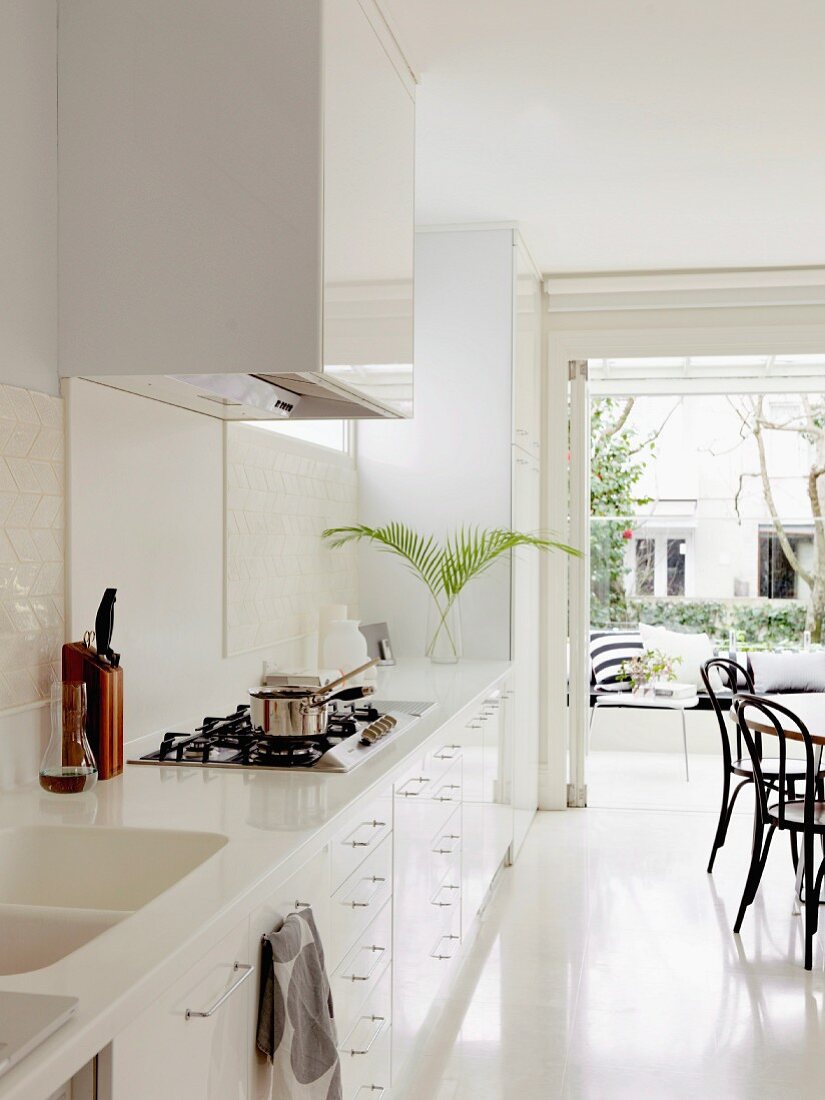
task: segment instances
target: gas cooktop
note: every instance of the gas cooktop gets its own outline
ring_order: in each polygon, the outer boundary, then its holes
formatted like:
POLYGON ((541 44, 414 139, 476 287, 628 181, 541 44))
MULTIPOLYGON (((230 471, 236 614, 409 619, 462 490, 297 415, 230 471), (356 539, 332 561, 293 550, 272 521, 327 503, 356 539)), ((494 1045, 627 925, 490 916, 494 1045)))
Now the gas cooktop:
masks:
POLYGON ((239 706, 232 714, 222 717, 207 717, 200 726, 188 731, 171 731, 164 734, 157 749, 138 758, 130 759, 128 763, 165 766, 249 768, 262 769, 312 769, 335 772, 348 772, 368 758, 370 754, 408 729, 435 704, 428 702, 373 701, 367 703, 351 704, 332 703, 325 735, 310 738, 267 735, 252 724, 248 705, 239 706))

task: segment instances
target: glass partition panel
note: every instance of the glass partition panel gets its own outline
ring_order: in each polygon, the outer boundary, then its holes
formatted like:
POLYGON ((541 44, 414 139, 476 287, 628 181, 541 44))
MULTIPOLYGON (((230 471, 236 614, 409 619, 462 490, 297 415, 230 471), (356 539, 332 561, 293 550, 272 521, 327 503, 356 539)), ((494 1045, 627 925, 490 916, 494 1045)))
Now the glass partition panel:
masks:
POLYGON ((705 395, 595 398, 592 403, 591 564, 591 626, 596 629, 618 629, 644 622, 686 632, 707 632, 719 650, 790 649, 825 641, 825 415, 825 396, 813 392, 727 396, 705 395))

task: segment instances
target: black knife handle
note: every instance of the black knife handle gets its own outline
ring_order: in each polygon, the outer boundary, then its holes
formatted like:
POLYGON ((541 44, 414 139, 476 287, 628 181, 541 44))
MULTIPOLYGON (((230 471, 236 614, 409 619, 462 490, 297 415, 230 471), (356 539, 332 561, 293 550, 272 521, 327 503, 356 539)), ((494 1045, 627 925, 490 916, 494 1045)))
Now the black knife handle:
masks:
POLYGON ((95 633, 98 655, 110 661, 115 668, 119 662, 119 655, 112 653, 111 643, 114 621, 114 605, 116 601, 116 588, 106 588, 96 615, 95 624, 95 633))

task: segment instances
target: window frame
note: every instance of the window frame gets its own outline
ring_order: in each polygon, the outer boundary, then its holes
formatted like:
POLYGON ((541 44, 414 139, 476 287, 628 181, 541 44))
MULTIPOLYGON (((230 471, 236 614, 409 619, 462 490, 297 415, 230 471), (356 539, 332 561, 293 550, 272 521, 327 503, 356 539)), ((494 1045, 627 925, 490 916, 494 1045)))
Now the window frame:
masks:
MULTIPOLYGON (((274 436, 317 451, 318 455, 337 456, 354 462, 356 449, 356 420, 331 418, 329 422, 340 423, 342 426, 343 444, 341 448, 331 446, 278 430, 289 421, 264 420, 242 421, 248 426, 256 427, 271 432, 274 436)), ((309 423, 317 423, 317 421, 308 421, 294 420, 292 424, 309 423)))
MULTIPOLYGON (((800 591, 800 587, 806 583, 792 569, 781 545, 774 525, 770 522, 759 522, 756 541, 757 555, 756 569, 757 589, 757 597, 774 600, 788 599, 797 600, 806 598, 805 591, 800 591), (768 540, 774 549, 780 553, 785 562, 793 580, 794 592, 788 596, 779 596, 769 592, 763 592, 763 540, 768 540)), ((813 547, 815 533, 814 524, 797 523, 785 525, 785 532, 791 542, 803 539, 810 542, 813 547)), ((769 566, 771 575, 774 570, 769 566)), ((794 546, 794 551, 799 547, 794 546)))
POLYGON ((633 533, 628 545, 628 554, 630 569, 628 580, 628 595, 633 599, 686 598, 694 596, 694 579, 695 553, 693 528, 677 527, 643 527, 633 533), (668 544, 672 540, 684 541, 685 551, 685 578, 684 593, 671 597, 667 591, 668 571, 667 557, 668 544), (654 545, 654 589, 652 593, 638 593, 637 553, 636 546, 642 540, 652 541, 654 545))

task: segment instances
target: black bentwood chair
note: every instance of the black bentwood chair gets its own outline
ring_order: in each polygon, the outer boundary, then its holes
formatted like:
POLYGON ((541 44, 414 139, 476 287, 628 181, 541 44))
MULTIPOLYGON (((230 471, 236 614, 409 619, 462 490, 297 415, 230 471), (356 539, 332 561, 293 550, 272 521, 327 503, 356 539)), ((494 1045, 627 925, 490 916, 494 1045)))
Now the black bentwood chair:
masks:
MULTIPOLYGON (((711 683, 710 670, 717 669, 723 684, 730 690, 733 697, 742 685, 753 695, 755 690, 752 678, 746 668, 727 658, 713 658, 705 663, 701 670, 702 679, 717 718, 721 739, 723 762, 723 793, 719 819, 707 869, 708 873, 712 873, 717 851, 724 845, 735 801, 742 788, 754 782, 754 772, 751 760, 743 746, 741 731, 728 721, 711 683), (732 776, 740 779, 731 796, 732 776)), ((791 759, 787 761, 785 787, 789 796, 794 797, 796 782, 805 779, 805 761, 791 759)), ((776 789, 779 781, 779 759, 764 758, 760 761, 763 780, 769 789, 776 789)), ((791 843, 794 865, 797 861, 796 838, 792 833, 791 843)))
POLYGON ((734 705, 738 726, 753 764, 756 801, 751 862, 734 930, 739 933, 746 910, 756 896, 773 835, 776 830, 790 830, 792 837, 802 832, 804 872, 805 970, 812 970, 813 939, 818 923, 820 890, 825 869, 825 859, 814 869, 814 844, 816 836, 825 837, 825 801, 818 801, 820 749, 813 744, 810 734, 803 722, 791 711, 778 703, 753 695, 742 693, 735 696, 734 705), (787 740, 803 743, 805 752, 804 798, 787 797, 789 774, 786 767, 797 762, 787 758, 787 740), (770 802, 767 782, 762 772, 762 733, 776 737, 779 748, 779 774, 775 792, 776 802, 770 802))

